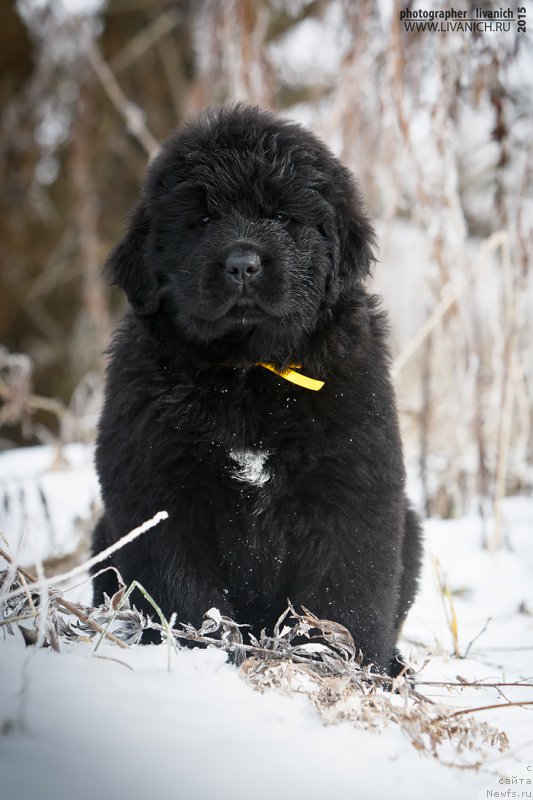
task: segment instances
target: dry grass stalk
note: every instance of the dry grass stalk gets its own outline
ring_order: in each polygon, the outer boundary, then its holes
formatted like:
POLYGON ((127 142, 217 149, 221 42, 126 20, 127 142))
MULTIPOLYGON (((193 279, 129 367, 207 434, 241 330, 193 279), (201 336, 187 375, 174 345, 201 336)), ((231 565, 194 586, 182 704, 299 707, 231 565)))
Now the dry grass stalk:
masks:
POLYGON ((452 595, 443 573, 438 559, 434 557, 433 561, 440 595, 442 602, 446 620, 449 629, 452 637, 453 653, 454 657, 461 657, 458 638, 458 622, 452 595))

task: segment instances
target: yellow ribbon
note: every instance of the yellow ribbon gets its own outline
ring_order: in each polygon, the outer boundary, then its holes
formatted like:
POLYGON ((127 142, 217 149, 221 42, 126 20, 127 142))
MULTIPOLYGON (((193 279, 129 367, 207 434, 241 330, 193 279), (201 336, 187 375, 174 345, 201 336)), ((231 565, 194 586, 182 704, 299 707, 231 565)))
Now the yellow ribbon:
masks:
POLYGON ((302 365, 291 365, 291 368, 284 370, 278 370, 274 365, 266 363, 260 362, 258 365, 297 385, 313 391, 319 391, 324 385, 324 381, 313 379, 294 371, 294 368, 299 369, 302 365))

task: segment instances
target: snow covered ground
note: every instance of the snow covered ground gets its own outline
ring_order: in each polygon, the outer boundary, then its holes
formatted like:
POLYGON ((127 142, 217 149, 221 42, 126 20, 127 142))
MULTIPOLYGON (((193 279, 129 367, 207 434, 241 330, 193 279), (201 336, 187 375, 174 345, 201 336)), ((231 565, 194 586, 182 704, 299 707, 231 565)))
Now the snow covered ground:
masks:
MULTIPOLYGON (((479 769, 471 768, 477 757, 444 749, 439 760, 418 752, 395 725, 379 733, 356 729, 348 722, 326 726, 306 696, 254 692, 219 650, 188 650, 174 654, 168 671, 166 647, 149 646, 122 650, 108 643, 94 656, 91 642, 63 645, 61 653, 25 647, 21 635, 5 635, 0 631, 0 783, 3 797, 24 800, 167 797, 194 800, 317 798, 441 798, 532 797, 533 779, 533 705, 477 712, 476 718, 508 732, 512 748, 504 754, 491 750, 479 769), (449 761, 470 765, 466 770, 445 765, 449 761)), ((505 500, 504 515, 507 549, 493 554, 480 549, 481 525, 475 517, 449 521, 426 521, 426 559, 420 594, 405 626, 402 650, 421 666, 429 659, 419 676, 428 681, 456 680, 456 676, 490 682, 533 679, 533 499, 517 497, 505 500), (467 658, 451 658, 452 640, 436 578, 435 558, 452 596, 457 617, 459 651, 463 656, 473 639, 467 658)), ((69 446, 59 461, 51 447, 21 449, 0 456, 0 529, 8 539, 24 565, 77 552, 84 530, 77 518, 87 517, 98 494, 89 451, 79 446, 69 446)), ((532 688, 450 690, 420 685, 423 695, 463 708, 533 699, 532 688)), ((87 585, 68 593, 69 598, 87 601, 87 585)))
POLYGON ((85 445, 67 445, 60 452, 49 446, 12 449, 0 455, 0 529, 8 536, 12 552, 17 554, 17 561, 22 566, 35 564, 37 560, 59 559, 76 552, 83 542, 83 521, 90 517, 92 507, 98 503, 98 485, 93 466, 93 451, 85 445))

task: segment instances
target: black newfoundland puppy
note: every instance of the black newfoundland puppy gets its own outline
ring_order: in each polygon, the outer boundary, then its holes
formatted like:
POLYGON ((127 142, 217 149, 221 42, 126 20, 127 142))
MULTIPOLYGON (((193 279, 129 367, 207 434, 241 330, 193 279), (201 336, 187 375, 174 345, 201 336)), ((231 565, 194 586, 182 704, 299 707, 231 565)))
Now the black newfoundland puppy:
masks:
MULTIPOLYGON (((350 174, 312 133, 259 109, 240 105, 204 114, 170 136, 151 165, 125 237, 108 259, 108 267, 115 283, 125 291, 131 306, 114 337, 108 369, 106 397, 99 427, 96 458, 105 512, 94 533, 93 552, 98 552, 159 511, 166 510, 170 518, 114 555, 113 563, 127 583, 137 578, 167 614, 197 626, 211 606, 258 631, 271 627, 289 600, 348 628, 367 662, 392 675, 402 669, 395 646, 402 622, 415 595, 420 561, 420 526, 405 497, 403 460, 394 395, 389 376, 386 321, 376 298, 363 288, 372 262, 373 232, 364 213, 359 189, 350 174)), ((112 569, 95 579, 95 604, 118 589, 112 569)), ((135 603, 151 613, 139 595, 135 603)))

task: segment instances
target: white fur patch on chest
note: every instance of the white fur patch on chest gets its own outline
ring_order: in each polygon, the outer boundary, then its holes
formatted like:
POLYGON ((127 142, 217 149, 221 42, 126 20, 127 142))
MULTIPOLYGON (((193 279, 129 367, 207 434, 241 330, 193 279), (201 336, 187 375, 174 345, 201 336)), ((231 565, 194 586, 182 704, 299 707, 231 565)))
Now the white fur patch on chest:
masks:
POLYGON ((257 450, 235 449, 228 452, 229 457, 236 462, 237 466, 232 471, 232 476, 235 480, 255 486, 262 486, 269 480, 271 476, 267 465, 269 456, 269 452, 257 450))

